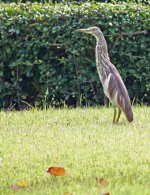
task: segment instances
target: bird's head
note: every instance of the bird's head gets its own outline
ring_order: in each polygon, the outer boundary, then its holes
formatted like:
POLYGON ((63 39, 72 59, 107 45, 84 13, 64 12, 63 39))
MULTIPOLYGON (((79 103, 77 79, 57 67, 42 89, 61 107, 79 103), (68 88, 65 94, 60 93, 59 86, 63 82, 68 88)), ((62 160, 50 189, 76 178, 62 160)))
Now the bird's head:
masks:
POLYGON ((95 26, 91 27, 82 29, 79 29, 75 30, 78 32, 82 32, 90 34, 95 35, 95 36, 101 32, 99 28, 95 26))

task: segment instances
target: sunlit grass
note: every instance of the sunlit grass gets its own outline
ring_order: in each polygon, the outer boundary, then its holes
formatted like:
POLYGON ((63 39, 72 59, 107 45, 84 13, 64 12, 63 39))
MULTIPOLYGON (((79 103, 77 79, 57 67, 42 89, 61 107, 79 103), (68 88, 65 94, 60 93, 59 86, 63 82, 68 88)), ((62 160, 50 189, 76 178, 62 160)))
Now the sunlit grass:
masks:
POLYGON ((78 195, 100 195, 103 191, 116 195, 148 195, 150 190, 149 186, 150 176, 150 108, 146 107, 134 107, 134 122, 129 124, 122 114, 118 125, 112 124, 113 112, 112 108, 63 109, 61 110, 50 109, 42 111, 35 109, 29 111, 15 112, 0 112, 0 194, 15 194, 58 195, 67 192, 78 195), (46 169, 52 166, 60 166, 66 168, 66 175, 61 177, 55 177, 47 173, 46 169), (24 180, 29 184, 27 188, 16 191, 10 187, 17 182, 24 180), (96 178, 104 178, 107 183, 106 189, 102 189, 100 185, 96 183, 96 178))

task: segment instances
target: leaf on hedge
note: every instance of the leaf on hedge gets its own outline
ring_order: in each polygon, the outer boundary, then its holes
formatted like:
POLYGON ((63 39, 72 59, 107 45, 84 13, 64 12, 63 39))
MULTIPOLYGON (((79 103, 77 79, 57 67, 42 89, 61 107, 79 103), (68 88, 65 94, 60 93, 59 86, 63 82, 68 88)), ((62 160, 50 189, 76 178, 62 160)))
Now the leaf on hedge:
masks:
POLYGON ((48 168, 47 172, 51 174, 52 175, 57 176, 61 176, 65 175, 65 169, 61 167, 52 167, 48 168))

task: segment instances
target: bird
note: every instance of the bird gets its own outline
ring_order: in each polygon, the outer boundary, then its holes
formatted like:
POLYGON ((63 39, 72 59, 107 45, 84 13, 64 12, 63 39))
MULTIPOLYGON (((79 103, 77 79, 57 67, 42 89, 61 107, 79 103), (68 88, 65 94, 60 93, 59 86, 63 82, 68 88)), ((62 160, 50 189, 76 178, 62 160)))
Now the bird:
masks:
POLYGON ((104 93, 108 98, 112 104, 114 108, 113 124, 114 123, 118 123, 121 113, 122 112, 124 113, 129 123, 133 121, 133 113, 131 105, 131 103, 128 92, 124 83, 118 71, 115 66, 111 63, 108 51, 107 43, 103 34, 101 30, 97 26, 93 26, 91 27, 74 30, 77 32, 81 32, 86 33, 92 35, 96 38, 96 46, 95 50, 96 64, 97 70, 100 80, 101 81, 104 93), (117 109, 115 108, 118 108, 118 112, 117 114, 117 109))

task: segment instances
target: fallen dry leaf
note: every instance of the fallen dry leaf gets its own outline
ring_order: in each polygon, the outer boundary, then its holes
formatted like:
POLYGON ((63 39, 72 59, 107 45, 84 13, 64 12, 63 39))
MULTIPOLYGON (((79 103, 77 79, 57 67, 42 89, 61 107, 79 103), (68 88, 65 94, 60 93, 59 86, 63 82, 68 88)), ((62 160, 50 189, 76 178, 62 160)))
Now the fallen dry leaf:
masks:
POLYGON ((28 186, 27 182, 23 180, 23 181, 18 182, 16 183, 18 187, 22 188, 26 188, 28 186))
POLYGON ((104 193, 101 195, 110 195, 110 193, 104 193))
POLYGON ((67 192, 66 192, 62 195, 73 195, 71 193, 67 192))
POLYGON ((48 168, 47 172, 51 174, 52 175, 57 176, 61 176, 65 175, 65 169, 61 167, 52 167, 48 168))
POLYGON ((19 189, 28 187, 28 185, 26 181, 22 180, 23 181, 18 182, 10 187, 13 189, 18 190, 19 189))
MULTIPOLYGON (((100 179, 96 178, 97 183, 101 185, 102 188, 106 188, 107 184, 105 179, 103 178, 100 179)), ((107 195, 107 194, 106 193, 106 195, 107 195)))

